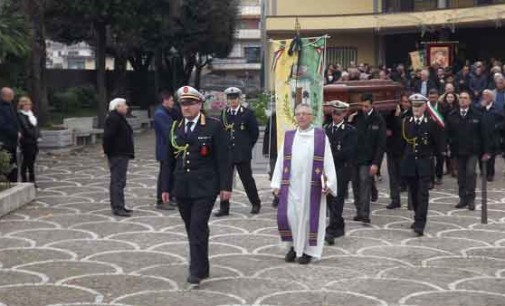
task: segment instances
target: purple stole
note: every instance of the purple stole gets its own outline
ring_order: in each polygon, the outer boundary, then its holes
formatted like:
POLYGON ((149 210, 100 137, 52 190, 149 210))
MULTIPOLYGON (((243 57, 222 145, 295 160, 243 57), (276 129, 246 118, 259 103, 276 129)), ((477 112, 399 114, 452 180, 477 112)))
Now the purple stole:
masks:
MULTIPOLYGON (((324 166, 325 138, 325 133, 323 129, 315 128, 314 133, 314 151, 310 195, 310 214, 309 221, 310 225, 309 242, 309 246, 317 246, 317 241, 319 226, 320 203, 322 195, 322 190, 321 175, 323 174, 324 166)), ((280 198, 277 216, 278 229, 281 236, 282 241, 293 242, 292 232, 289 225, 287 213, 291 170, 292 150, 294 138, 296 130, 292 130, 285 133, 284 144, 284 154, 282 176, 279 198, 280 198)))

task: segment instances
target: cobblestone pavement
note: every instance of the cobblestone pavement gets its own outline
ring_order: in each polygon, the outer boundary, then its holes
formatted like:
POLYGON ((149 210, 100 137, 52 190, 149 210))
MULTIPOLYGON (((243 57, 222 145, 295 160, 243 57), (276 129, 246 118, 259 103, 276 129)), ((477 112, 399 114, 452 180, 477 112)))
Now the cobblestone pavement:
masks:
POLYGON ((153 134, 145 134, 136 140, 138 157, 130 166, 126 192, 127 204, 135 209, 134 218, 123 219, 112 216, 108 204, 108 170, 98 147, 88 147, 80 154, 59 156, 42 154, 39 169, 39 190, 36 202, 0 219, 0 305, 229 305, 244 304, 267 305, 505 305, 505 187, 502 170, 503 162, 499 160, 497 180, 489 186, 490 224, 480 225, 480 211, 456 210, 455 181, 447 176, 442 187, 431 192, 430 214, 425 236, 417 239, 410 230, 411 214, 406 208, 390 211, 384 208, 388 204, 386 179, 378 183, 381 198, 373 207, 372 225, 367 226, 351 221, 354 211, 351 199, 346 204, 347 237, 338 239, 335 246, 325 248, 322 260, 307 266, 285 263, 276 228, 276 212, 270 205, 271 198, 266 175, 257 170, 257 182, 264 204, 261 214, 251 217, 245 194, 238 190, 234 194, 231 216, 221 219, 211 218, 211 278, 202 283, 202 289, 189 291, 184 288, 187 271, 187 242, 182 222, 177 212, 156 211, 153 206, 158 165, 153 159, 153 134))

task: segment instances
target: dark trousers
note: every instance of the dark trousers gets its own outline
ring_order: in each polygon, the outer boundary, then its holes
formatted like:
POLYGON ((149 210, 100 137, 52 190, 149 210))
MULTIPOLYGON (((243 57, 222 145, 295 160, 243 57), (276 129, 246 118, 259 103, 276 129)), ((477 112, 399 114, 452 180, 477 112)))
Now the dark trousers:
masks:
MULTIPOLYGON (((238 173, 243 185, 248 198, 250 202, 254 206, 261 205, 261 201, 259 198, 257 189, 255 181, 252 174, 251 161, 236 163, 232 166, 236 167, 238 173)), ((220 204, 220 209, 223 211, 229 211, 229 207, 230 205, 229 201, 221 201, 220 204)))
POLYGON ((401 203, 400 196, 402 183, 401 172, 401 157, 392 155, 388 153, 387 156, 387 167, 389 178, 390 198, 392 203, 400 205, 401 203))
POLYGON ((460 200, 463 203, 469 204, 475 200, 476 181, 476 167, 478 160, 478 155, 471 155, 469 156, 457 156, 458 170, 458 174, 457 178, 458 182, 458 189, 460 200))
POLYGON ((329 213, 329 223, 326 229, 326 237, 330 239, 336 237, 345 235, 345 223, 343 217, 342 217, 345 200, 345 189, 347 186, 350 179, 351 171, 350 167, 343 167, 337 170, 337 196, 333 197, 331 194, 327 196, 327 201, 329 213))
POLYGON ((17 148, 12 148, 14 149, 6 149, 7 153, 9 153, 10 157, 10 164, 14 166, 10 173, 7 174, 7 180, 12 183, 14 183, 18 182, 18 172, 17 155, 16 150, 17 152, 17 148))
MULTIPOLYGON (((164 166, 165 161, 159 161, 160 166, 159 171, 159 173, 157 183, 157 202, 158 204, 163 202, 162 199, 162 169, 164 166)), ((168 181, 169 181, 170 200, 174 202, 175 198, 172 191, 173 191, 173 182, 174 178, 173 177, 173 173, 171 173, 168 181)))
MULTIPOLYGON (((488 161, 487 160, 486 167, 486 176, 489 178, 493 178, 495 175, 495 163, 496 155, 494 154, 493 153, 488 161)), ((482 170, 483 163, 480 159, 479 161, 479 165, 480 173, 484 172, 482 170)))
POLYGON ((433 170, 434 175, 432 177, 432 182, 435 182, 435 179, 437 179, 441 180, 443 176, 444 161, 444 157, 442 156, 438 156, 433 158, 433 170))
POLYGON ((36 145, 34 146, 24 146, 22 147, 22 151, 23 157, 21 165, 21 178, 22 182, 35 182, 35 173, 34 166, 36 158, 38 153, 38 149, 36 145), (27 176, 28 173, 28 178, 27 176))
POLYGON ((428 209, 429 197, 429 186, 431 182, 431 176, 423 176, 419 177, 408 177, 404 179, 406 179, 409 191, 409 200, 415 213, 414 220, 414 227, 416 230, 423 231, 426 225, 428 209))
POLYGON ((373 182, 373 177, 369 175, 370 165, 359 165, 355 167, 355 172, 353 176, 353 183, 354 197, 355 204, 357 211, 357 216, 369 218, 370 212, 371 190, 373 182))
POLYGON ((128 164, 129 162, 129 157, 125 156, 113 156, 108 159, 109 163, 110 175, 110 187, 109 191, 110 195, 110 201, 111 207, 113 211, 117 211, 121 210, 125 208, 124 191, 126 184, 128 164))
POLYGON ((201 279, 207 277, 209 274, 209 260, 208 256, 209 242, 209 228, 208 223, 215 201, 216 197, 202 198, 197 199, 181 198, 178 197, 178 204, 179 212, 184 222, 189 242, 190 252, 190 259, 189 272, 191 276, 201 279))

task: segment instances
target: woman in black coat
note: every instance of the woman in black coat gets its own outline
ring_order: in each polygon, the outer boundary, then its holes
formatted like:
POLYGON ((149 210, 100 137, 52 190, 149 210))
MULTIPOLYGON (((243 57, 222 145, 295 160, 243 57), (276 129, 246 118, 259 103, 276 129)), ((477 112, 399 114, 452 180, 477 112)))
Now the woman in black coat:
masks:
POLYGON ((21 176, 22 182, 31 182, 35 183, 35 175, 34 166, 38 151, 38 140, 40 136, 37 119, 32 112, 32 102, 30 98, 26 97, 21 97, 18 104, 18 118, 21 136, 20 141, 20 147, 23 157, 21 167, 21 176))

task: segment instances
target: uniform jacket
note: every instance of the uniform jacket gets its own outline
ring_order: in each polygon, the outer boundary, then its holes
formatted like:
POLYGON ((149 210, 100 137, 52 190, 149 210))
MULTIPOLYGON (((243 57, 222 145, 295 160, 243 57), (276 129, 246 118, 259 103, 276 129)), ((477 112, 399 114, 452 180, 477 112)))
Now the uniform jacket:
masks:
POLYGON ((168 140, 171 128, 174 120, 171 115, 169 110, 162 105, 160 105, 156 110, 154 116, 154 126, 156 137, 156 159, 159 161, 166 161, 167 156, 168 140))
POLYGON ((480 108, 483 114, 483 122, 486 127, 488 133, 489 145, 489 152, 494 154, 498 153, 502 150, 503 146, 503 140, 505 113, 498 110, 494 104, 488 111, 485 107, 480 108))
POLYGON ((103 139, 103 148, 104 152, 109 158, 115 156, 126 156, 133 159, 134 157, 134 150, 133 131, 126 119, 127 118, 116 111, 111 111, 106 118, 103 139))
POLYGON ((190 135, 186 137, 184 120, 175 121, 176 126, 173 139, 169 142, 167 149, 167 161, 162 168, 162 187, 165 192, 169 191, 169 178, 172 171, 174 176, 173 189, 175 197, 195 199, 200 198, 216 197, 221 190, 231 191, 232 183, 232 166, 231 162, 227 136, 222 124, 216 119, 206 117, 202 114, 196 125, 190 135), (181 147, 187 144, 189 148, 184 152, 177 152, 177 148, 173 146, 172 142, 181 147))
POLYGON ((464 119, 461 115, 459 108, 450 112, 446 122, 447 139, 453 156, 460 156, 481 155, 484 153, 489 153, 489 133, 486 126, 483 121, 482 114, 479 110, 473 107, 470 107, 464 119))
POLYGON ((0 100, 0 145, 10 151, 15 151, 17 145, 19 128, 17 116, 13 106, 11 103, 0 100))
POLYGON ((391 156, 400 157, 403 155, 405 147, 405 142, 402 137, 401 132, 401 127, 403 119, 412 116, 411 110, 406 110, 408 111, 402 112, 398 117, 394 115, 396 111, 392 111, 386 118, 386 127, 390 132, 392 134, 387 136, 387 153, 393 155, 391 156))
POLYGON ((445 150, 445 143, 444 134, 436 122, 431 119, 426 113, 418 126, 413 117, 407 117, 402 122, 402 134, 404 134, 405 145, 404 156, 401 165, 401 172, 403 177, 412 177, 431 176, 433 169, 433 157, 442 154, 445 150))
POLYGON ((386 125, 382 116, 375 110, 369 116, 365 116, 361 110, 350 123, 357 129, 357 136, 356 163, 359 165, 372 165, 372 164, 380 166, 382 162, 383 156, 386 149, 386 125))
POLYGON ((252 158, 252 150, 259 137, 259 130, 256 118, 253 112, 249 109, 242 106, 239 106, 237 114, 234 117, 231 112, 231 108, 228 108, 222 112, 221 120, 224 125, 229 125, 228 132, 230 141, 229 146, 232 156, 233 163, 237 163, 250 161, 252 158))
POLYGON ((327 126, 325 129, 326 134, 330 142, 333 157, 336 170, 340 170, 345 166, 354 164, 356 145, 357 147, 357 134, 356 130, 353 126, 343 122, 339 128, 334 128, 333 124, 327 126))

